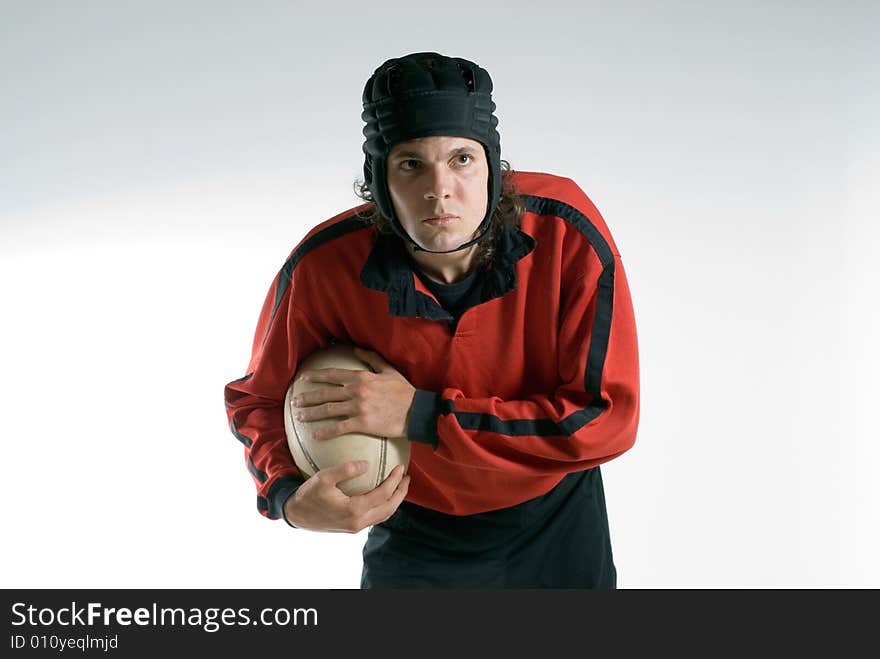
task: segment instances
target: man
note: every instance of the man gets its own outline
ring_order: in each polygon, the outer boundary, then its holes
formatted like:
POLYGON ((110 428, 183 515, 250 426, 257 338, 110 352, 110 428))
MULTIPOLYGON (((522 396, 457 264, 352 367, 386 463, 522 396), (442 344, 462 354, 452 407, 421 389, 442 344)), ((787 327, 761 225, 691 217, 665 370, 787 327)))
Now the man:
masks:
POLYGON ((231 431, 244 443, 262 514, 308 530, 356 532, 371 526, 364 549, 362 588, 617 587, 599 464, 621 455, 635 443, 639 414, 639 380, 636 332, 630 294, 618 251, 599 211, 573 181, 548 174, 512 172, 501 158, 490 74, 472 62, 435 53, 416 53, 384 62, 369 79, 363 94, 365 203, 314 227, 294 250, 270 288, 257 327, 248 374, 225 387, 231 431), (412 452, 407 476, 399 466, 377 489, 348 498, 335 484, 363 472, 364 465, 350 463, 321 471, 304 482, 285 443, 282 406, 288 384, 303 358, 335 341, 351 344, 375 372, 326 369, 305 374, 306 379, 343 386, 322 387, 295 400, 293 412, 306 421, 339 417, 318 439, 354 432, 410 439, 412 452))

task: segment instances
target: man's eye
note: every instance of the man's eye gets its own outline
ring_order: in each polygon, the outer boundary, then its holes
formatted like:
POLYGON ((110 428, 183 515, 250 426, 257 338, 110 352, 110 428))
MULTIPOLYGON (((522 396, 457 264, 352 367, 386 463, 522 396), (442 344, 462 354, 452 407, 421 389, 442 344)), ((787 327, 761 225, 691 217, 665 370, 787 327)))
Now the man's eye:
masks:
POLYGON ((414 169, 418 167, 418 161, 413 159, 409 159, 401 161, 400 165, 401 169, 410 170, 414 169))
POLYGON ((465 165, 469 163, 473 159, 472 155, 466 153, 462 153, 457 155, 458 164, 465 165))

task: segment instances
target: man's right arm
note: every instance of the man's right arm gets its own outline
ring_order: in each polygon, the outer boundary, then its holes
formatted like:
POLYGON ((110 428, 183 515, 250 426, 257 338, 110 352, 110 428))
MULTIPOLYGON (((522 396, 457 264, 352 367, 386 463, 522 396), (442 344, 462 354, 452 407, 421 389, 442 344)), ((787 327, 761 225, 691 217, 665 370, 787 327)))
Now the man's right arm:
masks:
POLYGON ((292 527, 326 531, 356 532, 390 517, 406 495, 409 481, 401 469, 394 471, 375 490, 349 498, 335 484, 363 472, 367 468, 350 463, 319 471, 306 481, 295 464, 288 446, 283 415, 283 406, 287 389, 299 363, 306 356, 329 343, 330 334, 313 323, 304 311, 292 303, 297 280, 283 267, 271 285, 262 307, 253 341, 251 357, 246 375, 227 384, 224 393, 228 423, 233 435, 243 444, 245 462, 256 486, 258 512, 271 519, 283 519, 292 527))
POLYGON ((283 414, 284 399, 291 379, 301 358, 321 346, 323 335, 292 303, 295 283, 283 267, 273 280, 262 306, 253 340, 251 356, 246 375, 227 384, 224 390, 227 418, 231 433, 244 445, 244 458, 257 490, 257 508, 261 514, 271 519, 283 518, 283 505, 305 480, 295 465, 287 443, 283 414))

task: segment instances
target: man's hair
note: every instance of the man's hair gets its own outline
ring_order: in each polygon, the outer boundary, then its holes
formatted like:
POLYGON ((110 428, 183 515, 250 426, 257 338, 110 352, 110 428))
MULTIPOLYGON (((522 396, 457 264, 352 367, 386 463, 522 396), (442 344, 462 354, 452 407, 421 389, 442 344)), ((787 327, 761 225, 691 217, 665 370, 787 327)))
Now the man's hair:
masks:
MULTIPOLYGON (((477 244, 477 263, 481 265, 489 262, 493 259, 499 237, 506 226, 518 226, 525 210, 524 201, 517 191, 513 179, 514 173, 507 161, 501 159, 501 193, 500 198, 491 218, 491 229, 484 239, 477 244)), ((355 194, 370 205, 358 214, 362 218, 370 222, 377 234, 385 234, 394 235, 390 221, 381 214, 373 200, 369 185, 360 179, 354 183, 355 194)))

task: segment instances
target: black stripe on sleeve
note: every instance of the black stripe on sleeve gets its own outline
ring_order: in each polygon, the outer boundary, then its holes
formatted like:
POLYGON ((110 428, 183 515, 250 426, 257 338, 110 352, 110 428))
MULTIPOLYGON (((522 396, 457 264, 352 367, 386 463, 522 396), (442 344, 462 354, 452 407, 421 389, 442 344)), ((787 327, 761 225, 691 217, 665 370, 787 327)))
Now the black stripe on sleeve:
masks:
POLYGON ((301 244, 291 255, 280 270, 273 308, 263 341, 265 344, 277 310, 289 286, 294 269, 301 259, 309 252, 326 243, 353 232, 363 229, 370 225, 367 221, 357 215, 353 215, 315 234, 301 244))
POLYGON ((251 439, 243 435, 239 432, 235 423, 234 418, 230 423, 230 427, 232 432, 235 437, 247 447, 250 447, 253 443, 251 439))
MULTIPOLYGON (((232 381, 225 386, 227 387, 236 383, 245 381, 249 379, 253 376, 253 372, 251 372, 242 377, 232 381)), ((228 400, 225 400, 225 406, 228 410, 233 407, 228 400)))
POLYGON ((263 471, 259 470, 254 464, 250 456, 249 456, 247 460, 247 465, 248 469, 254 476, 259 482, 264 483, 268 479, 268 475, 263 471))
POLYGON ((523 419, 503 420, 493 415, 453 411, 461 428, 468 430, 488 431, 510 436, 536 436, 571 435, 600 415, 608 406, 608 401, 601 397, 601 381, 607 352, 613 314, 614 279, 615 263, 613 252, 601 233, 584 213, 569 205, 556 199, 523 194, 526 210, 541 215, 552 215, 567 221, 581 232, 593 248, 604 268, 598 280, 597 304, 584 378, 584 388, 592 397, 592 403, 557 423, 549 419, 523 419))

